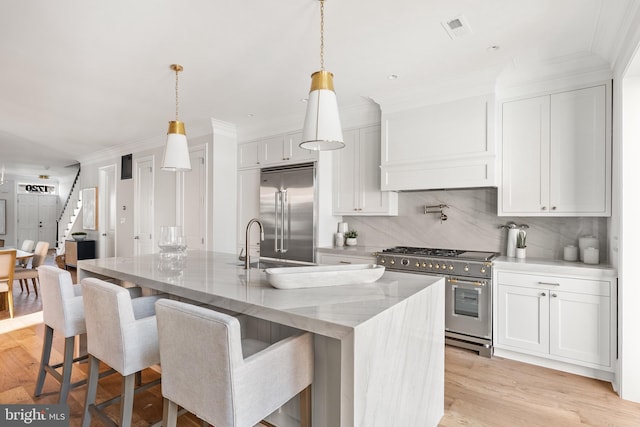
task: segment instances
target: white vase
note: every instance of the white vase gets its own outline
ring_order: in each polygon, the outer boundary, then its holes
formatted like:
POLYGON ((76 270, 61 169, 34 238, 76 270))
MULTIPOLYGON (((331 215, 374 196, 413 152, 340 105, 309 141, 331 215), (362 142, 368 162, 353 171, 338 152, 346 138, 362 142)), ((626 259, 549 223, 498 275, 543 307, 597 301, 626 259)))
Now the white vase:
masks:
POLYGON ((526 258, 526 248, 516 248, 516 258, 522 259, 526 258))
POLYGON ((347 238, 345 243, 346 243, 347 246, 353 246, 357 245, 357 238, 347 238))

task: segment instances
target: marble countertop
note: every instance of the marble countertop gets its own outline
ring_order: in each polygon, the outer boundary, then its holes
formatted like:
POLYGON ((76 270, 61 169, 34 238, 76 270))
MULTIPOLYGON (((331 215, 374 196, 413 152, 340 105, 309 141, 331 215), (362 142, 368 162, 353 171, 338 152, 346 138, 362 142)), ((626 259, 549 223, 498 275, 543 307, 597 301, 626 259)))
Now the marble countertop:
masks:
POLYGON ((538 258, 531 258, 519 259, 511 257, 501 256, 493 260, 494 267, 498 269, 506 269, 510 270, 537 273, 565 274, 575 276, 583 276, 591 278, 615 278, 617 275, 617 270, 610 265, 600 264, 587 264, 580 262, 572 262, 560 260, 553 260, 538 258))
POLYGON ((365 284, 285 290, 276 289, 269 284, 264 270, 256 269, 245 270, 236 255, 201 251, 187 251, 187 255, 180 259, 166 259, 157 254, 129 257, 104 258, 78 261, 79 277, 102 276, 114 278, 206 304, 261 318, 300 329, 339 339, 353 332, 356 327, 427 288, 442 279, 434 276, 387 272, 376 282, 365 284))

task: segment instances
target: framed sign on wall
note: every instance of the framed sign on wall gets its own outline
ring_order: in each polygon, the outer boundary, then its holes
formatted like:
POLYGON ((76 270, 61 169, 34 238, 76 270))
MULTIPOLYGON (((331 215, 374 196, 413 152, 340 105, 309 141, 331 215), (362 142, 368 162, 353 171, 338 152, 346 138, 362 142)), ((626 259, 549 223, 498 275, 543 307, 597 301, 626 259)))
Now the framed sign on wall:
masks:
POLYGON ((82 189, 82 197, 83 229, 92 230, 96 230, 98 222, 98 213, 97 208, 98 198, 97 187, 93 187, 89 188, 82 189))

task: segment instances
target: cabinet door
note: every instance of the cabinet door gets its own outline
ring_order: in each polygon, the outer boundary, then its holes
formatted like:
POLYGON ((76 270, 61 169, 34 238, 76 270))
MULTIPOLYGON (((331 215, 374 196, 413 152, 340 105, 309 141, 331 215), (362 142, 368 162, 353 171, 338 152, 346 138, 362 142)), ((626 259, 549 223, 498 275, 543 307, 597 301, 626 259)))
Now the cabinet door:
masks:
POLYGON ((552 212, 565 213, 579 213, 605 214, 607 210, 607 190, 609 181, 608 148, 606 130, 605 85, 551 95, 550 113, 551 117, 550 128, 550 207, 552 212))
MULTIPOLYGON (((249 169, 238 172, 238 195, 237 200, 238 206, 237 219, 238 217, 237 232, 237 240, 238 250, 245 248, 245 234, 246 226, 252 218, 259 218, 260 214, 259 205, 260 179, 260 169, 249 169)), ((251 256, 258 256, 260 239, 259 227, 255 226, 251 229, 250 240, 253 246, 249 248, 251 256)))
POLYGON ((251 167, 254 168, 260 166, 260 143, 256 141, 253 142, 245 143, 238 145, 238 168, 247 168, 251 167))
POLYGON ((564 292, 550 291, 550 354, 576 360, 610 367, 611 344, 610 335, 610 298, 602 296, 564 292))
POLYGON ((548 291, 534 288, 529 288, 505 285, 498 285, 498 330, 497 345, 515 348, 532 352, 548 354, 549 350, 549 306, 548 291))
POLYGON ((289 159, 285 156, 284 149, 284 136, 278 136, 270 138, 260 141, 261 149, 261 163, 263 166, 281 163, 289 159))
POLYGON ((299 146, 302 140, 302 132, 295 132, 297 133, 292 133, 285 136, 284 145, 284 152, 285 156, 293 163, 297 163, 309 161, 313 161, 317 160, 317 151, 310 150, 304 149, 299 146))
POLYGON ((343 131, 345 147, 339 150, 333 151, 333 176, 334 180, 333 185, 333 211, 335 215, 352 215, 357 214, 359 207, 359 171, 360 165, 359 158, 360 152, 359 135, 358 130, 343 131))
POLYGON ((548 168, 549 148, 549 96, 539 97, 509 102, 505 102, 502 107, 502 148, 503 152, 502 167, 502 186, 501 193, 502 211, 506 214, 531 213, 545 213, 548 208, 549 192, 549 172, 548 168))
POLYGON ((380 164, 381 153, 380 148, 380 128, 376 126, 360 129, 359 134, 359 186, 358 203, 361 213, 376 214, 397 214, 397 193, 385 191, 381 191, 380 164))

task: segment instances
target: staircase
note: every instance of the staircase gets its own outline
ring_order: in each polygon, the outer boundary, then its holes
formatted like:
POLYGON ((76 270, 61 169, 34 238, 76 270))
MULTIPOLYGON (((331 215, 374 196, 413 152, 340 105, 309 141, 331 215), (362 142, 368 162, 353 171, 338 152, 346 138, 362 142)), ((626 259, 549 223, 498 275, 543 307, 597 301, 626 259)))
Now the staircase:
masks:
POLYGON ((56 255, 62 255, 65 251, 65 241, 70 239, 69 238, 82 207, 81 193, 78 184, 80 173, 80 168, 77 173, 70 192, 58 221, 58 230, 56 250, 56 255))

